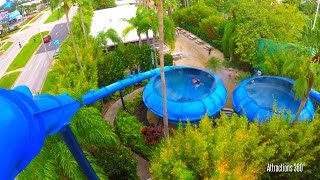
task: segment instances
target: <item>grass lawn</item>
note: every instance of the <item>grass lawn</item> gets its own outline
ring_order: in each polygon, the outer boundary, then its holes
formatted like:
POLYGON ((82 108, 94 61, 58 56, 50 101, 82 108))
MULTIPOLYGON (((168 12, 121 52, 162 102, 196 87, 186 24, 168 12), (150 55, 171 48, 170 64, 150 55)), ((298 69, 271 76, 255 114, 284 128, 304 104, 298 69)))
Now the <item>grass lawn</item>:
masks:
POLYGON ((1 40, 5 40, 10 38, 10 36, 5 36, 1 38, 0 37, 1 40))
POLYGON ((51 14, 46 20, 44 23, 45 24, 59 20, 64 14, 64 12, 63 8, 58 8, 54 10, 51 14))
POLYGON ((28 29, 30 26, 28 25, 24 27, 21 31, 28 29))
POLYGON ((2 77, 0 80, 0 87, 3 88, 10 89, 16 80, 20 73, 21 72, 15 72, 11 73, 2 77))
POLYGON ((56 87, 56 80, 57 82, 56 78, 57 76, 52 72, 54 71, 49 71, 47 76, 43 87, 41 93, 49 93, 50 91, 51 90, 52 90, 55 85, 56 87))
POLYGON ((2 48, 0 50, 5 50, 5 51, 9 49, 13 43, 14 42, 6 42, 6 44, 2 46, 2 48))
MULTIPOLYGON (((23 47, 19 53, 15 58, 9 67, 7 71, 7 72, 18 69, 24 67, 33 54, 37 49, 42 42, 42 40, 40 34, 40 33, 38 33, 29 39, 29 42, 23 47), (33 41, 33 37, 35 37, 36 41, 36 42, 33 41)), ((44 36, 48 34, 50 32, 46 31, 45 31, 41 34, 44 36)))

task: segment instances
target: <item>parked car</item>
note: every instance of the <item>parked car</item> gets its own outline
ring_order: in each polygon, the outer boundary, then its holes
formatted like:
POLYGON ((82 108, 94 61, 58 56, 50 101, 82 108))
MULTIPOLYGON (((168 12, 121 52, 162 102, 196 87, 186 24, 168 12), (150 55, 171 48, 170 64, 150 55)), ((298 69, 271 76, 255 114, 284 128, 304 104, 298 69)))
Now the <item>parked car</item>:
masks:
POLYGON ((57 48, 54 53, 53 56, 54 58, 57 57, 60 51, 60 48, 57 48))
POLYGON ((46 43, 50 42, 52 38, 50 35, 48 35, 43 38, 43 42, 46 43))

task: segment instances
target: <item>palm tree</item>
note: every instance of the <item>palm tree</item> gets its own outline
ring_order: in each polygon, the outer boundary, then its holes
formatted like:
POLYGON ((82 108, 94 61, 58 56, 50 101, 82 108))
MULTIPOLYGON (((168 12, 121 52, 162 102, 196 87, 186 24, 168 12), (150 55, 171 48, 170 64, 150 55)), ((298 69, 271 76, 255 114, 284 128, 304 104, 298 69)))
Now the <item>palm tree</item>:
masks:
MULTIPOLYGON (((164 18, 163 16, 164 32, 164 42, 170 46, 170 49, 174 49, 175 41, 175 26, 171 18, 165 16, 164 18)), ((155 10, 151 9, 149 9, 150 13, 149 13, 151 21, 151 29, 153 33, 152 44, 153 49, 154 53, 154 57, 156 57, 156 51, 155 42, 157 38, 158 40, 158 32, 159 28, 158 23, 158 14, 155 10)), ((158 65, 157 62, 156 65, 158 65)))
POLYGON ((114 29, 111 28, 109 29, 105 32, 103 31, 99 32, 96 38, 97 42, 99 45, 103 44, 105 48, 106 53, 108 53, 108 43, 107 45, 108 39, 109 39, 116 44, 120 46, 124 45, 123 44, 122 40, 120 36, 118 34, 114 29))
POLYGON ((88 42, 87 35, 85 27, 83 14, 82 9, 83 3, 90 3, 90 1, 88 2, 89 1, 84 2, 83 0, 77 0, 77 2, 79 9, 80 16, 82 29, 83 31, 85 41, 86 45, 87 46, 88 46, 88 42))
POLYGON ((166 83, 165 79, 164 66, 164 54, 163 50, 164 42, 164 35, 163 16, 163 5, 162 0, 159 0, 157 4, 158 18, 159 36, 159 40, 160 66, 161 74, 160 72, 161 78, 162 97, 163 109, 163 117, 164 135, 165 137, 169 138, 168 124, 167 105, 166 83))
POLYGON ((319 27, 312 29, 311 24, 306 27, 305 33, 302 44, 306 47, 314 47, 317 52, 310 62, 310 50, 302 50, 300 54, 292 59, 287 67, 287 71, 294 74, 297 78, 296 82, 294 84, 294 88, 298 97, 302 99, 295 117, 293 121, 293 124, 297 122, 300 115, 306 103, 309 96, 311 90, 314 85, 318 85, 320 80, 319 76, 320 74, 320 41, 319 43, 320 35, 320 29, 319 27), (301 56, 300 60, 301 59, 305 61, 298 61, 301 56))
POLYGON ((123 30, 122 35, 124 37, 126 37, 128 34, 130 32, 135 29, 136 29, 139 40, 139 47, 141 47, 142 43, 141 35, 143 32, 142 33, 142 28, 141 23, 143 16, 140 16, 141 7, 139 6, 136 11, 136 16, 129 19, 125 19, 125 18, 121 20, 128 22, 131 25, 127 27, 123 30))
POLYGON ((168 13, 168 17, 169 16, 173 13, 171 12, 178 7, 177 0, 166 0, 164 3, 164 8, 167 9, 168 13))
POLYGON ((73 46, 74 51, 76 56, 77 61, 81 71, 83 70, 82 64, 81 63, 79 54, 77 50, 76 44, 73 33, 71 23, 70 25, 69 15, 68 13, 70 8, 68 4, 68 3, 72 3, 72 1, 70 0, 51 0, 50 2, 54 5, 59 5, 60 2, 62 2, 66 17, 68 30, 70 34, 73 46))

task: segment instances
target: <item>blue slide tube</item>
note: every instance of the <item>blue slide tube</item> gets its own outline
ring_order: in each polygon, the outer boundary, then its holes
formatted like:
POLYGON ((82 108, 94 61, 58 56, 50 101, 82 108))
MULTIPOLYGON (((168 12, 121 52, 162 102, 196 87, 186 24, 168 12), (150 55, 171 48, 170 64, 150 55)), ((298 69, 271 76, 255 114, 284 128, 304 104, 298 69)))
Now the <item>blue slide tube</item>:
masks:
MULTIPOLYGON (((147 79, 151 78, 160 73, 160 69, 158 68, 153 70, 152 70, 142 73, 136 75, 132 75, 129 77, 125 79, 116 82, 107 86, 101 88, 95 91, 96 90, 91 90, 86 94, 82 97, 82 102, 86 105, 90 105, 103 98, 108 96, 113 93, 119 90, 121 90, 129 86, 147 79)), ((168 66, 170 67, 165 67, 165 71, 177 68, 179 66, 168 66)))
MULTIPOLYGON (((89 105, 113 93, 126 87, 157 75, 161 69, 155 69, 140 74, 134 75, 104 87, 96 91, 92 90, 83 96, 81 102, 65 94, 55 96, 47 94, 33 96, 28 87, 24 86, 20 86, 10 90, 0 89, 0 115, 1 113, 0 123, 0 179, 13 179, 24 169, 25 169, 32 160, 40 151, 44 143, 46 136, 56 134, 58 131, 63 137, 70 150, 82 168, 85 172, 87 177, 94 177, 92 169, 80 150, 80 148, 70 134, 71 132, 66 132, 62 129, 70 124, 71 119, 81 106, 85 105, 89 105)), ((166 67, 165 70, 173 69, 176 67, 166 67)))

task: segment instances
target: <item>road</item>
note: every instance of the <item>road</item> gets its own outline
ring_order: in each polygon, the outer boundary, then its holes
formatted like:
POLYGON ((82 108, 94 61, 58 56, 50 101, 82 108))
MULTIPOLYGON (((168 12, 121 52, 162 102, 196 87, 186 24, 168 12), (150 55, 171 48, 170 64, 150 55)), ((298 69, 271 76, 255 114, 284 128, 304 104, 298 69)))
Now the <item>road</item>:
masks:
POLYGON ((46 78, 47 73, 49 70, 51 66, 52 56, 54 52, 55 51, 49 51, 51 52, 47 52, 50 58, 49 60, 48 57, 45 53, 35 54, 30 60, 19 77, 16 81, 14 85, 14 87, 21 85, 25 85, 29 87, 32 93, 35 94, 41 91, 44 82, 46 78))
MULTIPOLYGON (((66 38, 67 38, 68 34, 67 24, 66 23, 63 23, 55 25, 50 33, 52 39, 49 43, 45 43, 46 50, 48 51, 52 51, 56 49, 58 48, 52 44, 54 40, 59 40, 61 44, 66 38)), ((37 54, 45 52, 45 49, 43 45, 40 45, 42 46, 38 49, 37 54)))
MULTIPOLYGON (((50 16, 51 12, 49 11, 45 11, 42 16, 33 23, 29 24, 27 24, 31 26, 29 28, 23 31, 18 32, 10 36, 11 37, 5 41, 9 41, 13 42, 13 44, 4 54, 0 56, 0 78, 5 74, 7 69, 10 65, 21 49, 20 49, 18 44, 20 41, 23 47, 29 40, 32 36, 40 32, 41 31, 51 31, 52 28, 57 24, 61 23, 65 23, 66 21, 65 14, 59 21, 51 22, 53 23, 44 24, 44 21, 50 16)), ((77 10, 77 9, 78 8, 73 6, 71 10, 69 12, 69 16, 71 20, 73 17, 77 10)))
POLYGON ((67 27, 66 23, 62 23, 60 24, 56 24, 50 33, 51 37, 52 35, 52 41, 51 40, 50 43, 45 43, 45 45, 47 49, 48 55, 45 51, 43 44, 40 47, 34 56, 30 59, 28 63, 25 67, 22 73, 16 81, 14 85, 14 87, 21 85, 25 85, 28 86, 33 94, 40 92, 45 81, 48 72, 51 66, 51 62, 53 61, 53 55, 55 51, 58 47, 53 45, 53 40, 58 39, 61 43, 65 40, 68 35, 67 27))
MULTIPOLYGON (((40 46, 37 51, 30 59, 27 64, 22 70, 22 72, 16 81, 13 86, 14 87, 21 85, 24 85, 28 86, 33 94, 40 92, 44 83, 49 70, 52 64, 49 62, 53 62, 53 56, 54 52, 58 47, 54 46, 52 42, 50 43, 46 43, 46 46, 48 54, 45 51, 43 45, 40 46)), ((51 23, 47 24, 43 24, 43 23, 50 14, 50 12, 46 17, 44 14, 34 26, 29 28, 27 32, 22 35, 14 35, 16 36, 11 38, 16 40, 15 48, 11 48, 4 54, 10 54, 11 49, 21 51, 18 45, 18 41, 22 43, 22 45, 30 39, 33 35, 38 33, 42 31, 51 31, 50 34, 52 36, 52 40, 58 39, 61 42, 67 38, 68 34, 65 17, 63 17, 58 21, 51 23)), ((75 15, 77 6, 73 8, 70 12, 69 10, 69 15, 70 19, 75 15)), ((2 67, 0 63, 0 78, 5 72, 6 68, 2 67)), ((10 64, 15 56, 11 60, 11 62, 7 61, 3 61, 10 65, 10 64)), ((17 54, 19 52, 14 52, 17 54)))

